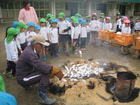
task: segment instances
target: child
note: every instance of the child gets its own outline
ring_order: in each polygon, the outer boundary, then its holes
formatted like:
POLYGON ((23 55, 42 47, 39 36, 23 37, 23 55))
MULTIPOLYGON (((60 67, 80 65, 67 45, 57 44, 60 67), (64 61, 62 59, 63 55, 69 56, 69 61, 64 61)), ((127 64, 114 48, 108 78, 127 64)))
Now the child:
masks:
POLYGON ((72 42, 72 52, 75 53, 77 52, 76 48, 76 44, 78 40, 78 38, 80 34, 80 29, 78 19, 74 19, 73 21, 74 27, 73 25, 71 30, 72 32, 71 36, 72 42))
POLYGON ((135 32, 138 31, 140 31, 140 20, 137 16, 135 25, 134 29, 135 27, 135 32))
MULTIPOLYGON (((69 30, 68 35, 68 43, 71 48, 71 30, 69 30)), ((72 25, 71 21, 70 23, 70 18, 66 18, 66 19, 70 24, 71 27, 72 25)))
POLYGON ((117 13, 116 17, 117 23, 117 27, 116 32, 121 32, 121 28, 122 22, 121 21, 121 17, 120 13, 117 13))
POLYGON ((91 18, 90 27, 92 38, 92 44, 96 43, 95 42, 95 38, 97 37, 97 33, 99 25, 97 19, 97 14, 95 13, 93 13, 91 18))
POLYGON ((122 19, 122 24, 121 28, 122 30, 125 26, 125 21, 128 20, 128 17, 124 16, 122 19))
POLYGON ((29 46, 31 43, 32 37, 37 34, 34 32, 35 25, 34 22, 30 22, 26 25, 28 26, 28 32, 26 33, 27 39, 27 45, 29 46))
POLYGON ((38 36, 40 33, 40 31, 41 27, 39 25, 35 25, 35 31, 38 36))
POLYGON ((65 15, 62 11, 60 14, 59 12, 59 17, 58 26, 59 40, 59 47, 57 55, 60 55, 61 54, 60 50, 63 42, 64 44, 65 42, 66 54, 67 56, 71 56, 70 55, 68 51, 68 33, 71 28, 71 27, 70 23, 66 20, 65 19, 65 15))
POLYGON ((49 30, 50 38, 49 37, 50 45, 50 51, 51 57, 55 57, 57 52, 58 52, 58 31, 57 24, 58 20, 57 19, 53 19, 52 21, 51 19, 51 26, 49 30))
POLYGON ((130 16, 130 23, 131 33, 131 35, 134 27, 133 16, 130 16))
POLYGON ((89 23, 90 23, 90 16, 86 16, 86 22, 89 23))
POLYGON ((110 20, 111 18, 110 17, 106 17, 106 22, 104 24, 104 30, 111 30, 112 28, 112 24, 110 20))
POLYGON ((16 64, 18 61, 18 52, 16 44, 15 39, 18 33, 19 35, 20 31, 21 30, 13 28, 9 28, 7 31, 7 37, 5 39, 5 44, 7 59, 7 66, 6 70, 3 74, 8 77, 12 77, 10 78, 15 79, 16 68, 16 64), (11 70, 12 72, 10 76, 10 74, 11 70))
POLYGON ((103 30, 104 28, 104 16, 101 16, 99 20, 98 19, 98 23, 99 25, 98 30, 103 30))
POLYGON ((18 48, 21 54, 22 52, 26 47, 27 46, 26 39, 27 38, 26 35, 26 28, 28 28, 28 27, 25 23, 21 22, 18 22, 18 29, 20 29, 20 33, 17 35, 16 42, 18 48))
MULTIPOLYGON (((48 30, 46 26, 46 20, 43 18, 41 18, 40 21, 40 26, 41 26, 40 30, 40 34, 43 35, 47 43, 48 42, 49 42, 48 30)), ((43 60, 46 61, 47 59, 47 55, 46 57, 47 48, 49 47, 45 47, 43 50, 43 60)))
POLYGON ((50 18, 54 16, 52 14, 48 13, 46 16, 46 21, 47 19, 46 24, 47 27, 50 26, 50 18))
MULTIPOLYGON (((85 44, 89 45, 90 39, 90 27, 89 23, 90 25, 90 20, 86 20, 87 24, 86 23, 87 31, 87 38, 86 42, 88 43, 85 44)), ((89 18, 90 18, 90 17, 89 16, 89 18)))
POLYGON ((130 20, 125 20, 124 23, 125 23, 125 27, 122 28, 122 33, 126 33, 130 34, 131 32, 130 24, 130 20))
POLYGON ((86 45, 87 33, 86 20, 82 20, 82 24, 80 36, 81 40, 81 47, 80 45, 81 50, 86 50, 85 47, 86 49, 86 45))

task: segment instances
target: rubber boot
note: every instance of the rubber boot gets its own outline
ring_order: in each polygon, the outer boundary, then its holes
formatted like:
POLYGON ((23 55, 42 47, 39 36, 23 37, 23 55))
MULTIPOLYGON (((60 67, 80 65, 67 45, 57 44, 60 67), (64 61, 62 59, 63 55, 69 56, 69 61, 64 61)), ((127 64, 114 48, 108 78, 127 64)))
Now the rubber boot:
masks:
POLYGON ((39 89, 38 91, 40 99, 40 103, 45 104, 52 104, 56 102, 56 99, 51 99, 47 97, 47 91, 39 89))

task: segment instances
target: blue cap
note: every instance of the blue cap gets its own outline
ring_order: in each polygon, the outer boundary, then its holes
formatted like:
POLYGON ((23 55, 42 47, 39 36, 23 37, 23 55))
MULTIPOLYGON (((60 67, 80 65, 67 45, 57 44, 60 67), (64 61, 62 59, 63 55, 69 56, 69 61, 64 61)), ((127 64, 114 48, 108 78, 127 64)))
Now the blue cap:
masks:
POLYGON ((99 18, 104 18, 106 16, 102 16, 99 18))
POLYGON ((0 105, 17 105, 17 102, 14 96, 8 93, 4 92, 0 92, 0 105))
POLYGON ((121 18, 124 18, 126 16, 121 16, 121 18))
POLYGON ((58 21, 58 19, 55 19, 51 20, 51 23, 57 23, 58 21))
POLYGON ((35 30, 40 30, 41 27, 39 25, 35 25, 35 30))
POLYGON ((82 18, 78 18, 79 23, 81 23, 83 19, 82 18))
POLYGON ((140 18, 138 17, 137 16, 136 20, 139 20, 140 18))
POLYGON ((82 20, 82 24, 86 24, 86 20, 82 20))
POLYGON ((66 18, 66 20, 70 22, 70 18, 66 18))
POLYGON ((28 24, 26 25, 31 26, 35 26, 34 22, 28 22, 28 24))
POLYGON ((13 29, 14 28, 17 28, 18 24, 18 21, 14 21, 12 24, 13 29))

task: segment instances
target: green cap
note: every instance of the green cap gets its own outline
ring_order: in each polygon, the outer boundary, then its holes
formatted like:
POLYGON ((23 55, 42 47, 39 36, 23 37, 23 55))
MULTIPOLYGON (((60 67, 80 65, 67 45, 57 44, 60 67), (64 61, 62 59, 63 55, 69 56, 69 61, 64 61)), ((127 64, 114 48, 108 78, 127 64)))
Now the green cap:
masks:
POLYGON ((119 15, 120 15, 120 13, 116 13, 119 15))
POLYGON ((10 28, 7 30, 7 33, 6 42, 9 43, 13 40, 14 36, 20 33, 20 29, 10 28))
POLYGON ((50 21, 56 18, 52 17, 51 16, 50 21))
POLYGON ((76 19, 77 18, 82 16, 78 13, 76 14, 75 15, 76 19))
POLYGON ((78 23, 77 24, 79 23, 78 19, 74 19, 73 22, 74 24, 78 23))
POLYGON ((23 28, 28 28, 28 26, 23 22, 18 22, 18 28, 17 26, 18 29, 23 28))
POLYGON ((41 22, 46 22, 46 19, 45 18, 41 18, 40 21, 41 22))
POLYGON ((86 18, 90 18, 90 16, 86 16, 86 18))
POLYGON ((53 15, 49 13, 46 15, 46 18, 52 17, 53 15))
POLYGON ((75 16, 71 16, 72 21, 73 20, 76 19, 75 16))
POLYGON ((60 14, 59 12, 58 18, 62 18, 66 16, 65 15, 62 11, 60 14))
POLYGON ((104 15, 104 13, 100 13, 100 15, 104 15))

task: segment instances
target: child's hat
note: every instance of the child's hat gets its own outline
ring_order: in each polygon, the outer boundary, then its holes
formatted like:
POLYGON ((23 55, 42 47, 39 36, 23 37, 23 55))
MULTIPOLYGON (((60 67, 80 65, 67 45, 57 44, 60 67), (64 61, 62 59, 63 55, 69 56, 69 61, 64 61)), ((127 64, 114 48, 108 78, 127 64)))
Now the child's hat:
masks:
POLYGON ((51 16, 50 21, 56 18, 52 17, 51 16))
POLYGON ((14 28, 17 28, 18 24, 18 21, 14 21, 12 24, 13 29, 14 28))
POLYGON ((100 18, 104 18, 106 16, 100 16, 100 18))
POLYGON ((23 22, 18 22, 18 28, 17 26, 18 29, 23 28, 28 28, 28 26, 23 22))
POLYGON ((91 14, 97 16, 97 14, 95 13, 91 14))
POLYGON ((100 15, 104 15, 104 13, 100 13, 100 15))
POLYGON ((65 15, 62 11, 60 14, 59 12, 58 18, 62 18, 66 16, 65 15))
POLYGON ((6 42, 9 43, 13 40, 14 36, 20 33, 20 29, 10 28, 7 30, 7 34, 8 34, 6 38, 6 42))
POLYGON ((39 25, 35 25, 35 30, 40 30, 41 27, 39 25))
POLYGON ((106 17, 106 19, 110 20, 111 18, 110 17, 106 17))
POLYGON ((117 15, 120 15, 120 13, 117 13, 117 15))
POLYGON ((66 18, 66 20, 70 22, 70 18, 66 18))
POLYGON ((74 20, 75 18, 75 16, 71 16, 71 19, 74 20))
POLYGON ((79 23, 82 22, 83 19, 82 18, 78 18, 79 23))
POLYGON ((124 23, 130 23, 130 20, 125 20, 124 23))
POLYGON ((139 20, 140 18, 138 17, 137 16, 136 20, 139 20))
POLYGON ((126 20, 128 20, 128 18, 129 17, 125 16, 121 19, 125 21, 126 20))
POLYGON ((78 19, 74 19, 73 22, 75 24, 79 24, 79 23, 78 19))
POLYGON ((28 24, 26 25, 31 26, 35 26, 34 22, 28 22, 28 24))
POLYGON ((76 19, 77 18, 82 16, 78 13, 76 14, 75 15, 76 19))
POLYGON ((86 18, 90 18, 90 16, 86 16, 86 18))
POLYGON ((124 18, 126 16, 121 16, 121 18, 124 18))
POLYGON ((58 21, 58 19, 55 19, 51 20, 51 23, 57 23, 58 21))
POLYGON ((49 13, 46 15, 46 19, 53 17, 53 15, 49 13))
POLYGON ((86 24, 86 20, 82 20, 82 24, 86 24))
POLYGON ((40 21, 41 22, 46 22, 46 19, 45 18, 41 18, 40 21))

